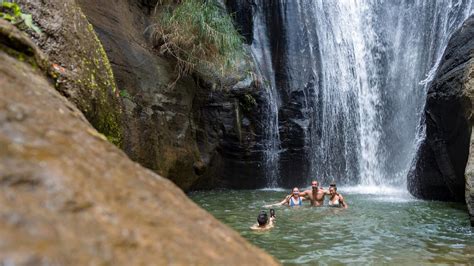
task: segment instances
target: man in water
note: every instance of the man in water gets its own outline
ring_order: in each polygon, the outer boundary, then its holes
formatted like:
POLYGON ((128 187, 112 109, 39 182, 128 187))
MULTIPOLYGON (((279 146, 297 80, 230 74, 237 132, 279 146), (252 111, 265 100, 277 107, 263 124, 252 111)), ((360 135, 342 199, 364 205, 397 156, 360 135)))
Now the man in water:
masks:
POLYGON ((254 224, 250 229, 257 231, 265 231, 270 229, 274 227, 274 222, 276 218, 275 215, 275 211, 272 209, 270 209, 270 218, 268 218, 267 214, 265 211, 261 211, 257 218, 257 224, 254 224))
POLYGON ((324 190, 323 188, 318 186, 318 182, 314 180, 311 183, 311 190, 307 190, 300 193, 300 196, 303 197, 307 198, 311 201, 311 206, 323 206, 324 200, 325 195, 329 195, 329 191, 324 190))

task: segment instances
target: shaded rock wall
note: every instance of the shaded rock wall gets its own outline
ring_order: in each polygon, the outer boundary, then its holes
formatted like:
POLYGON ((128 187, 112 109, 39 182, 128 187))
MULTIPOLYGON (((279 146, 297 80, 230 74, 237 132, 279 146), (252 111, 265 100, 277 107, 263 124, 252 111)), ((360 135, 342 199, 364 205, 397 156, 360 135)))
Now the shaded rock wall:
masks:
POLYGON ((264 101, 259 88, 253 80, 223 80, 214 82, 195 76, 188 76, 180 79, 174 88, 167 86, 176 79, 175 62, 160 55, 147 38, 155 22, 154 11, 154 1, 133 1, 121 0, 113 2, 102 0, 79 0, 80 5, 99 36, 109 57, 119 90, 126 91, 128 96, 123 98, 125 127, 123 149, 132 159, 170 179, 185 190, 202 188, 223 187, 252 188, 264 185, 261 167, 262 148, 258 144, 262 134, 261 115, 258 103, 264 101), (257 104, 250 106, 245 102, 248 97, 254 98, 257 104))
MULTIPOLYGON (((58 93, 52 84, 41 72, 5 53, 3 48, 0 52, 0 85, 2 92, 0 99, 0 200, 0 264, 11 265, 251 265, 277 265, 275 261, 261 250, 251 245, 235 232, 219 222, 188 199, 185 194, 168 180, 157 175, 128 159, 126 155, 107 141, 104 136, 91 127, 78 108, 58 93)), ((0 20, 0 29, 11 25, 0 20)), ((10 39, 22 35, 16 32, 8 35, 10 39)))
MULTIPOLYGON (((466 180, 464 174, 469 155, 469 150, 472 127, 472 105, 474 56, 474 17, 471 16, 458 31, 453 34, 445 51, 435 76, 429 87, 424 113, 425 113, 423 122, 426 127, 426 137, 419 147, 418 153, 408 177, 408 189, 414 196, 425 199, 465 201, 464 195, 466 180)), ((469 169, 473 166, 469 166, 466 174, 468 190, 472 187, 472 174, 469 169)), ((468 192, 471 198, 473 193, 468 192)))
POLYGON ((226 5, 230 14, 231 14, 236 24, 237 29, 242 36, 244 37, 247 44, 251 44, 253 40, 253 26, 254 28, 253 21, 254 11, 255 5, 254 0, 238 0, 234 1, 226 1, 226 5))

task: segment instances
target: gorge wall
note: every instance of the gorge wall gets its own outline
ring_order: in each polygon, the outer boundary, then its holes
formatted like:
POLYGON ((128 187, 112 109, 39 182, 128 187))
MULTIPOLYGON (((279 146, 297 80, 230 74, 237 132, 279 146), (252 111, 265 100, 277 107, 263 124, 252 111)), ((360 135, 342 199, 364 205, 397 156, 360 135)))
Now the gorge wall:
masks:
POLYGON ((220 187, 251 188, 265 186, 262 162, 263 149, 260 145, 264 128, 260 119, 266 99, 258 85, 258 81, 246 75, 240 80, 224 78, 213 81, 203 79, 195 75, 181 78, 173 88, 168 85, 176 79, 175 62, 161 55, 148 38, 157 18, 154 12, 156 1, 136 1, 120 0, 111 4, 107 1, 97 1, 79 0, 80 4, 103 44, 111 64, 119 90, 126 91, 128 96, 123 98, 124 110, 123 114, 124 135, 123 150, 134 160, 168 178, 185 190, 194 189, 220 187))
POLYGON ((59 69, 57 83, 59 90, 76 104, 94 126, 125 151, 130 158, 170 179, 184 190, 219 187, 252 188, 266 186, 263 160, 265 148, 263 144, 265 125, 261 121, 268 105, 264 90, 260 88, 261 81, 252 72, 252 62, 246 62, 250 67, 249 73, 238 73, 242 78, 221 77, 214 79, 204 79, 196 75, 189 75, 180 79, 173 88, 168 85, 176 79, 175 62, 159 53, 148 37, 157 19, 154 12, 157 1, 134 1, 122 0, 114 2, 82 0, 62 6, 61 1, 20 0, 19 2, 33 17, 45 34, 34 36, 34 40, 52 59, 59 69), (72 29, 72 20, 79 20, 83 24, 72 29), (103 57, 109 57, 110 66, 101 64, 103 57), (87 90, 91 83, 99 90, 87 90), (72 82, 63 81, 73 75, 72 82), (95 58, 93 62, 81 58, 95 58), (87 54, 87 50, 98 54, 87 54))
POLYGON ((376 5, 368 1, 354 7, 344 3, 330 3, 322 1, 226 1, 229 12, 235 15, 235 21, 249 48, 248 53, 255 62, 245 62, 252 66, 250 75, 209 79, 196 74, 182 77, 174 87, 167 86, 176 78, 173 60, 160 54, 149 38, 156 20, 155 9, 157 2, 152 0, 133 1, 121 0, 116 2, 79 0, 78 14, 93 25, 72 30, 79 39, 97 32, 99 45, 91 48, 110 58, 110 67, 99 62, 90 72, 100 71, 107 80, 95 82, 104 96, 73 91, 62 79, 77 73, 88 78, 90 67, 81 67, 76 55, 63 58, 52 47, 65 51, 77 43, 67 38, 68 21, 51 14, 50 10, 68 12, 55 2, 45 4, 40 1, 20 1, 33 15, 47 34, 33 38, 59 65, 57 86, 63 94, 77 104, 94 126, 107 135, 107 128, 119 133, 111 137, 132 159, 170 179, 185 190, 217 187, 250 188, 269 186, 289 186, 306 184, 308 178, 315 177, 325 182, 402 185, 418 144, 417 131, 428 87, 420 82, 443 53, 450 35, 472 11, 472 1, 434 3, 430 1, 408 2, 395 6, 391 1, 382 1, 376 5), (104 124, 88 110, 96 110, 99 114, 111 112, 113 120, 104 124), (374 27, 384 20, 390 21, 383 27, 374 27), (347 34, 354 25, 357 34, 347 34), (97 102, 106 104, 102 108, 97 102), (423 32, 423 38, 416 37, 423 32), (401 15, 409 11, 409 16, 401 15), (85 28, 86 33, 78 32, 85 28))

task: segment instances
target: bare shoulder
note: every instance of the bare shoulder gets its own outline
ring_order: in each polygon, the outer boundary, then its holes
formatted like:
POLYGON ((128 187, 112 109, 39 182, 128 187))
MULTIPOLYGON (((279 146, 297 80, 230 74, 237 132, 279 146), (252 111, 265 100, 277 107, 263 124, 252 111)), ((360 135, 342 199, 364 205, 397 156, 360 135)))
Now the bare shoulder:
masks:
POLYGON ((249 228, 252 230, 258 230, 256 231, 263 229, 262 227, 261 227, 256 223, 254 224, 249 228))
POLYGON ((251 227, 250 228, 251 230, 256 231, 266 231, 272 228, 274 226, 270 226, 260 227, 259 226, 255 224, 256 225, 254 225, 251 227))

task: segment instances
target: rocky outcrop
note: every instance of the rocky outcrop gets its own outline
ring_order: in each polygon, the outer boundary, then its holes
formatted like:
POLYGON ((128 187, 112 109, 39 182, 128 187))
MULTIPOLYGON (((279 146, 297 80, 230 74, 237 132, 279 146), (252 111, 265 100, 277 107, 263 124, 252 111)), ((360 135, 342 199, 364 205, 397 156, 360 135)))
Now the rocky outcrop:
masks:
POLYGON ((191 189, 219 187, 253 188, 264 185, 265 180, 262 171, 262 148, 258 143, 262 137, 261 104, 264 100, 260 89, 252 79, 238 80, 220 80, 212 81, 195 76, 182 77, 173 87, 168 85, 176 80, 175 62, 159 54, 148 39, 156 20, 154 13, 156 1, 133 1, 121 0, 112 2, 103 0, 77 0, 93 26, 104 46, 111 63, 117 85, 123 95, 125 127, 123 149, 132 159, 168 178, 185 190, 191 189))
POLYGON ((471 16, 460 29, 453 34, 445 51, 435 76, 429 87, 424 114, 424 126, 426 126, 426 137, 420 145, 419 150, 408 177, 408 189, 414 196, 425 199, 464 201, 464 192, 466 183, 466 197, 472 216, 472 195, 472 184, 473 178, 472 165, 467 166, 466 179, 464 175, 468 158, 472 157, 473 150, 469 151, 472 126, 472 122, 474 82, 474 17, 471 16))
MULTIPOLYGON (((212 265, 273 265, 277 264, 271 257, 247 242, 243 238, 190 201, 183 192, 168 180, 159 176, 128 159, 124 153, 110 143, 89 124, 81 112, 71 103, 57 92, 52 83, 35 66, 15 59, 15 54, 10 51, 19 47, 5 42, 2 34, 9 31, 8 40, 22 39, 20 32, 10 29, 2 30, 11 25, 0 19, 0 38, 2 45, 0 51, 0 85, 2 92, 0 99, 0 227, 0 264, 11 265, 212 265), (5 46, 12 48, 7 55, 5 46)), ((35 61, 37 48, 29 47, 30 58, 35 61)))
POLYGON ((20 0, 16 1, 26 13, 31 13, 36 23, 42 29, 42 34, 32 33, 33 39, 43 52, 48 55, 54 67, 55 85, 57 89, 80 109, 95 128, 105 135, 113 143, 120 146, 122 139, 121 116, 121 109, 113 74, 106 54, 92 27, 88 22, 81 10, 76 4, 74 0, 54 0, 50 1, 32 0, 20 0))

